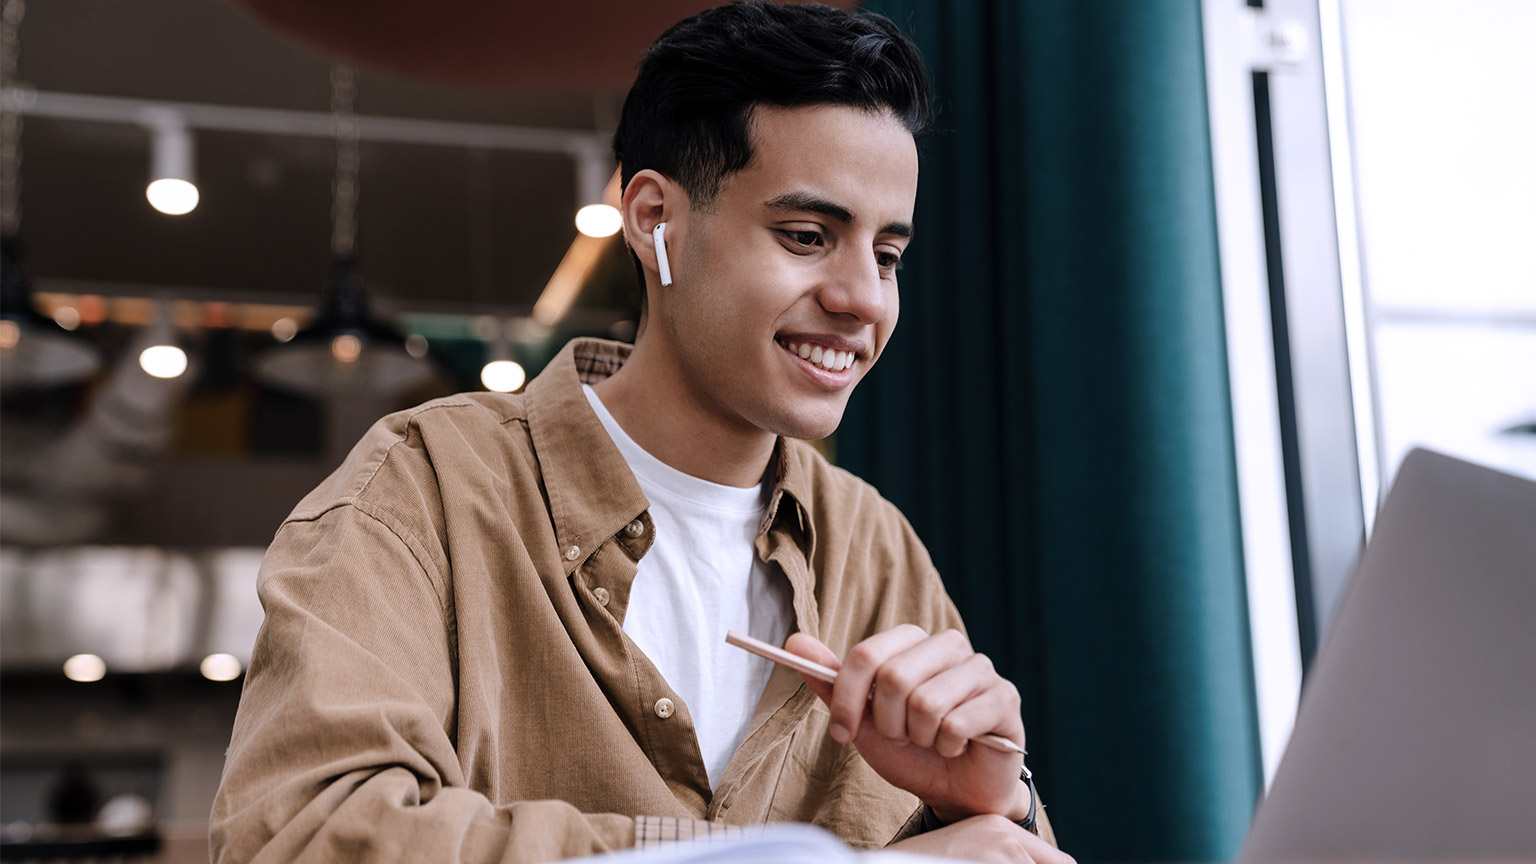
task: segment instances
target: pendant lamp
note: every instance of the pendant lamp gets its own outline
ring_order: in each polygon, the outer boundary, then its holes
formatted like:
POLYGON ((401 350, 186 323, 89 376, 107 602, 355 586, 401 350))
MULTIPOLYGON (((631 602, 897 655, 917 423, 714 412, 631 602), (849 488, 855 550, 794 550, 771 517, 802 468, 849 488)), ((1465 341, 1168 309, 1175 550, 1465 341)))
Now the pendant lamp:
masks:
MULTIPOLYGON (((21 217, 20 182, 22 115, 18 112, 5 112, 0 115, 0 391, 49 388, 75 383, 93 375, 100 366, 99 354, 85 338, 66 329, 36 310, 19 234, 21 217)), ((19 53, 19 29, 25 4, 19 0, 5 2, 0 27, 0 88, 10 89, 17 84, 19 53)))
POLYGON ((21 243, 15 235, 7 234, 0 238, 0 306, 0 391, 9 392, 20 390, 59 387, 79 382, 94 375, 100 367, 100 355, 85 338, 62 327, 52 319, 38 312, 34 307, 28 274, 21 256, 21 243))
POLYGON ((356 249, 359 143, 355 112, 355 73, 351 67, 338 64, 331 70, 332 112, 336 136, 336 171, 333 186, 333 267, 315 320, 287 342, 268 347, 256 357, 253 370, 257 378, 270 385, 301 394, 324 397, 361 389, 387 395, 423 386, 435 376, 431 361, 408 350, 402 334, 372 314, 360 279, 356 249))
POLYGON ((355 258, 337 259, 317 316, 310 326, 298 332, 290 341, 267 348, 255 361, 255 372, 262 381, 280 388, 309 395, 326 395, 360 388, 382 393, 400 392, 424 385, 434 375, 429 360, 411 355, 401 334, 371 315, 365 293, 358 282, 355 258))

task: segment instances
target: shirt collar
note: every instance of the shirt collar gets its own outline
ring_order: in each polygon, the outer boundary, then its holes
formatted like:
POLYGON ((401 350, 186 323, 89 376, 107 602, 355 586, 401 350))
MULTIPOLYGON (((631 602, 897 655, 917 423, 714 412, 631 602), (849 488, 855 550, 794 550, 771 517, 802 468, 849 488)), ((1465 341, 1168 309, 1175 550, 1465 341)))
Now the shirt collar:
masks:
MULTIPOLYGON (((630 356, 632 345, 607 340, 584 338, 571 340, 528 386, 526 400, 528 424, 544 481, 553 523, 568 574, 601 544, 646 510, 649 504, 623 457, 586 400, 580 385, 594 385, 615 373, 630 356)), ((802 549, 808 553, 813 542, 808 483, 808 447, 780 437, 773 452, 774 482, 759 534, 769 531, 776 522, 795 527, 802 549)))
POLYGON ((551 516, 567 574, 575 570, 599 545, 614 535, 649 506, 625 460, 590 407, 581 389, 582 383, 593 384, 604 379, 621 367, 632 349, 626 344, 594 339, 571 340, 528 386, 526 400, 529 429, 543 478, 551 516))

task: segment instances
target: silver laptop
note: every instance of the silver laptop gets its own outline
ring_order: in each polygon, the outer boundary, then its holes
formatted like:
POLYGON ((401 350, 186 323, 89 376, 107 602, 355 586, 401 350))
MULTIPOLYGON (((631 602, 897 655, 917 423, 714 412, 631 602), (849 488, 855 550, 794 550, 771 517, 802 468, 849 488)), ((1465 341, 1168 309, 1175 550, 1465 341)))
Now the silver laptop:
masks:
POLYGON ((1266 800, 1261 803, 1240 859, 1246 862, 1369 860, 1536 859, 1536 484, 1422 449, 1408 455, 1376 522, 1376 527, 1304 687, 1295 728, 1266 800))

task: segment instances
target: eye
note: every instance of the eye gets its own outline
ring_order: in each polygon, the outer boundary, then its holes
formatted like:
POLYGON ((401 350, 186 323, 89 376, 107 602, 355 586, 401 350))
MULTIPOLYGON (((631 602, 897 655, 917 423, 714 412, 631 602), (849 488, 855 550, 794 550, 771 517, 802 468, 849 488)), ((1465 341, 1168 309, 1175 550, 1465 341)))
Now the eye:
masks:
POLYGON ((875 253, 878 266, 882 269, 893 273, 901 270, 903 266, 900 255, 893 253, 880 251, 875 253))
MULTIPOLYGON (((820 232, 807 230, 795 230, 781 229, 778 233, 788 241, 792 247, 804 247, 807 251, 798 254, 808 254, 809 248, 824 246, 824 241, 820 232)), ((792 248, 791 251, 799 251, 792 248)))

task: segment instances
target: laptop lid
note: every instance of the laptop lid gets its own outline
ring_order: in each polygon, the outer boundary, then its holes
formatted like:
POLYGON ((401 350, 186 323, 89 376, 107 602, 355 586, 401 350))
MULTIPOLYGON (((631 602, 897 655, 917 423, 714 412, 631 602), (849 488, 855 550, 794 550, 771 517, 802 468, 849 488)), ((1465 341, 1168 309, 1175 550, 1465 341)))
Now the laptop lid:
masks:
POLYGON ((1423 450, 1408 454, 1376 522, 1376 528, 1305 683, 1294 731, 1266 799, 1261 803, 1240 859, 1246 862, 1357 860, 1536 859, 1536 483, 1423 450))

